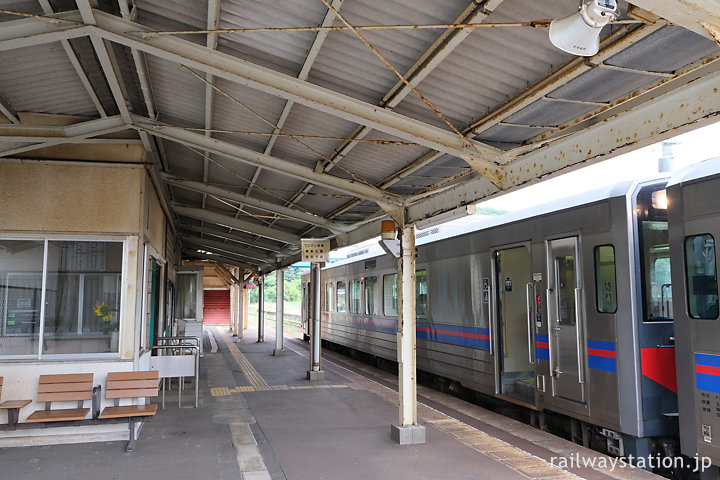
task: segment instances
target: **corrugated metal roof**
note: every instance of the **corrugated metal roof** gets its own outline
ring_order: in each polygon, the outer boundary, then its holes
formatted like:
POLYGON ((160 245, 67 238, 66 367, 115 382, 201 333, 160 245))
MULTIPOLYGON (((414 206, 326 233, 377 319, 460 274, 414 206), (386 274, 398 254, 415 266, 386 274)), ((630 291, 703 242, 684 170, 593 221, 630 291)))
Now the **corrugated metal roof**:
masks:
MULTIPOLYGON (((264 69, 260 81, 284 91, 273 95, 218 76, 212 81, 224 93, 212 90, 210 106, 206 98, 206 69, 223 70, 238 76, 260 74, 237 62, 217 63, 206 33, 167 34, 162 41, 130 33, 142 51, 145 41, 161 49, 152 53, 133 52, 123 39, 113 35, 109 51, 130 114, 148 117, 147 103, 153 104, 158 117, 145 120, 163 123, 173 140, 156 137, 159 159, 171 175, 236 194, 247 195, 271 209, 285 207, 351 224, 382 214, 376 196, 393 193, 406 196, 396 201, 414 201, 410 196, 439 184, 463 187, 482 178, 461 156, 476 155, 475 161, 499 170, 521 153, 552 144, 557 131, 560 138, 594 122, 600 111, 609 124, 615 103, 662 82, 664 92, 684 85, 670 77, 698 59, 706 59, 699 76, 716 74, 717 43, 681 27, 632 24, 606 28, 602 37, 621 42, 628 32, 639 37, 607 58, 584 63, 550 45, 547 29, 527 26, 475 28, 470 32, 448 33, 445 28, 363 29, 360 33, 403 75, 415 66, 420 77, 415 87, 458 129, 491 148, 474 150, 458 140, 449 127, 415 94, 397 86, 399 80, 352 31, 291 31, 219 33, 217 51, 264 69), (210 65, 189 71, 161 45, 186 40, 202 49, 189 60, 210 65), (212 140, 231 153, 205 155, 206 113, 211 112, 212 140), (400 92, 391 109, 403 117, 381 118, 383 102, 400 92), (257 166, 267 157, 247 158, 265 152, 282 163, 272 169, 257 166), (286 136, 271 137, 276 127, 299 138, 307 147, 286 136), (291 82, 302 73, 307 83, 291 82), (334 188, 315 184, 326 184, 344 182, 334 188), (562 65, 569 65, 562 75, 556 73, 562 65), (352 141, 359 131, 363 141, 352 141), (364 193, 347 194, 361 187, 364 193)), ((0 50, 0 98, 15 123, 27 113, 79 115, 95 120, 101 116, 60 44, 38 40, 38 45, 0 50)), ((354 26, 447 24, 471 12, 489 14, 483 23, 525 22, 566 16, 576 11, 578 0, 477 2, 466 0, 334 0, 343 16, 354 26)), ((318 27, 328 15, 333 26, 342 26, 322 2, 299 0, 219 0, 219 28, 261 28, 318 27)), ((209 0, 135 0, 130 31, 144 27, 159 30, 203 30, 208 26, 209 0)), ((307 220, 289 218, 248 204, 238 215, 235 200, 221 200, 173 185, 169 190, 176 203, 242 217, 299 235, 328 234, 307 220)), ((97 53, 87 37, 69 40, 82 68, 107 115, 120 113, 97 53)), ((2 7, 32 14, 43 13, 37 0, 7 0, 2 7)), ((231 236, 238 233, 209 223, 178 216, 177 222, 231 236)), ((241 234, 242 238, 275 250, 287 250, 280 242, 241 234)), ((100 2, 96 14, 121 16, 118 2, 100 2)), ((556 168, 591 159, 563 154, 551 161, 556 168)), ((77 9, 74 0, 50 0, 55 12, 77 9)), ((491 186, 474 189, 478 197, 498 190, 491 186)), ((457 204, 478 199, 467 193, 457 195, 457 204)), ((1 14, 0 23, 13 20, 33 18, 1 14)), ((191 51, 187 44, 173 43, 174 51, 191 51)), ((104 136, 122 142, 123 134, 104 136)), ((431 204, 425 211, 434 212, 441 208, 431 204)), ((629 6, 620 1, 623 16, 629 6)), ((537 176, 550 173, 537 167, 537 176)), ((47 20, 34 19, 48 28, 47 20)))
POLYGON ((23 111, 52 114, 80 115, 92 117, 98 114, 87 92, 79 82, 79 78, 60 44, 56 43, 0 52, 0 91, 16 111, 23 111))

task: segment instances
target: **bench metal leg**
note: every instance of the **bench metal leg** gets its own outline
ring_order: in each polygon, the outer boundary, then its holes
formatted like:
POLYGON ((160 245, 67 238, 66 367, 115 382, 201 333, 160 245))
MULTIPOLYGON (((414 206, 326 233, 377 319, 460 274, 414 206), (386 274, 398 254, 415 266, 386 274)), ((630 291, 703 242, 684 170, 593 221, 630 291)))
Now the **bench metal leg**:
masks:
POLYGON ((130 417, 129 422, 129 441, 125 449, 126 452, 131 452, 134 450, 136 438, 135 437, 135 419, 130 417))
POLYGON ((19 413, 20 409, 18 408, 9 408, 11 409, 7 409, 8 423, 10 431, 11 430, 15 430, 19 420, 19 413))

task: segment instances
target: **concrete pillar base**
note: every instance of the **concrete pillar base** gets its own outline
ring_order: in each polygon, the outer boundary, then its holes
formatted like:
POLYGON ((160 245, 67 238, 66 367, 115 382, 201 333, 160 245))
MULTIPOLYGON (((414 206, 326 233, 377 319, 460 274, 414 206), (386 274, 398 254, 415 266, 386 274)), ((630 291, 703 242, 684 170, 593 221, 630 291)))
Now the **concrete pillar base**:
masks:
POLYGON ((418 444, 424 444, 426 441, 426 436, 425 427, 420 425, 406 425, 408 426, 391 425, 391 437, 393 441, 401 445, 418 444))
POLYGON ((307 371, 307 379, 312 381, 316 381, 325 380, 325 371, 319 370, 321 371, 314 371, 311 370, 307 371))
POLYGON ((289 354, 289 350, 281 349, 274 349, 273 352, 273 356, 284 356, 289 354))

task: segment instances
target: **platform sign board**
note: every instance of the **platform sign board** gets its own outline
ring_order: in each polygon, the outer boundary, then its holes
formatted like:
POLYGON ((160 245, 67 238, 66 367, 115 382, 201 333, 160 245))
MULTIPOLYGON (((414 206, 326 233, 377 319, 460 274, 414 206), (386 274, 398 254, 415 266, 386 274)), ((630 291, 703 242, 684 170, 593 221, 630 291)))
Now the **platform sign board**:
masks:
POLYGON ((317 262, 329 262, 330 240, 328 239, 301 239, 302 247, 302 261, 317 262))

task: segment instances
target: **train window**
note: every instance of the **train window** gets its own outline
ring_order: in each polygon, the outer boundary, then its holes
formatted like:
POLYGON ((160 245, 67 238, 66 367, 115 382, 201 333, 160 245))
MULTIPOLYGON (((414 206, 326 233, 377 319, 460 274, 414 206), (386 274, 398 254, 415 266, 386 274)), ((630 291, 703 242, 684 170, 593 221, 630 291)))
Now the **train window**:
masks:
POLYGON ((656 184, 642 187, 636 197, 637 231, 638 235, 642 301, 643 311, 643 318, 644 322, 667 321, 672 321, 672 291, 667 213, 667 204, 662 199, 664 184, 656 184))
POLYGON ((596 294, 596 299, 597 311, 600 313, 617 313, 617 296, 616 273, 615 251, 612 245, 596 246, 594 250, 595 266, 596 294))
POLYGON ((351 280, 348 295, 349 304, 348 307, 349 313, 357 314, 360 310, 360 295, 361 291, 360 286, 360 280, 351 280))
POLYGON ((346 287, 344 281, 338 281, 337 284, 336 297, 337 301, 336 306, 337 312, 345 312, 346 308, 346 287))
POLYGON ((367 315, 376 315, 376 303, 377 281, 377 277, 369 277, 365 279, 364 285, 365 297, 365 309, 364 313, 367 315))
POLYGON ((416 272, 416 317, 427 317, 427 272, 423 270, 416 272))
POLYGON ((325 307, 325 312, 332 312, 334 309, 333 305, 334 293, 333 285, 330 281, 326 284, 325 307))
POLYGON ((384 314, 387 316, 398 316, 398 294, 397 273, 383 276, 383 296, 384 314))
POLYGON ((687 237, 685 241, 685 261, 688 313, 692 318, 701 319, 718 319, 718 293, 714 239, 710 233, 687 237))

